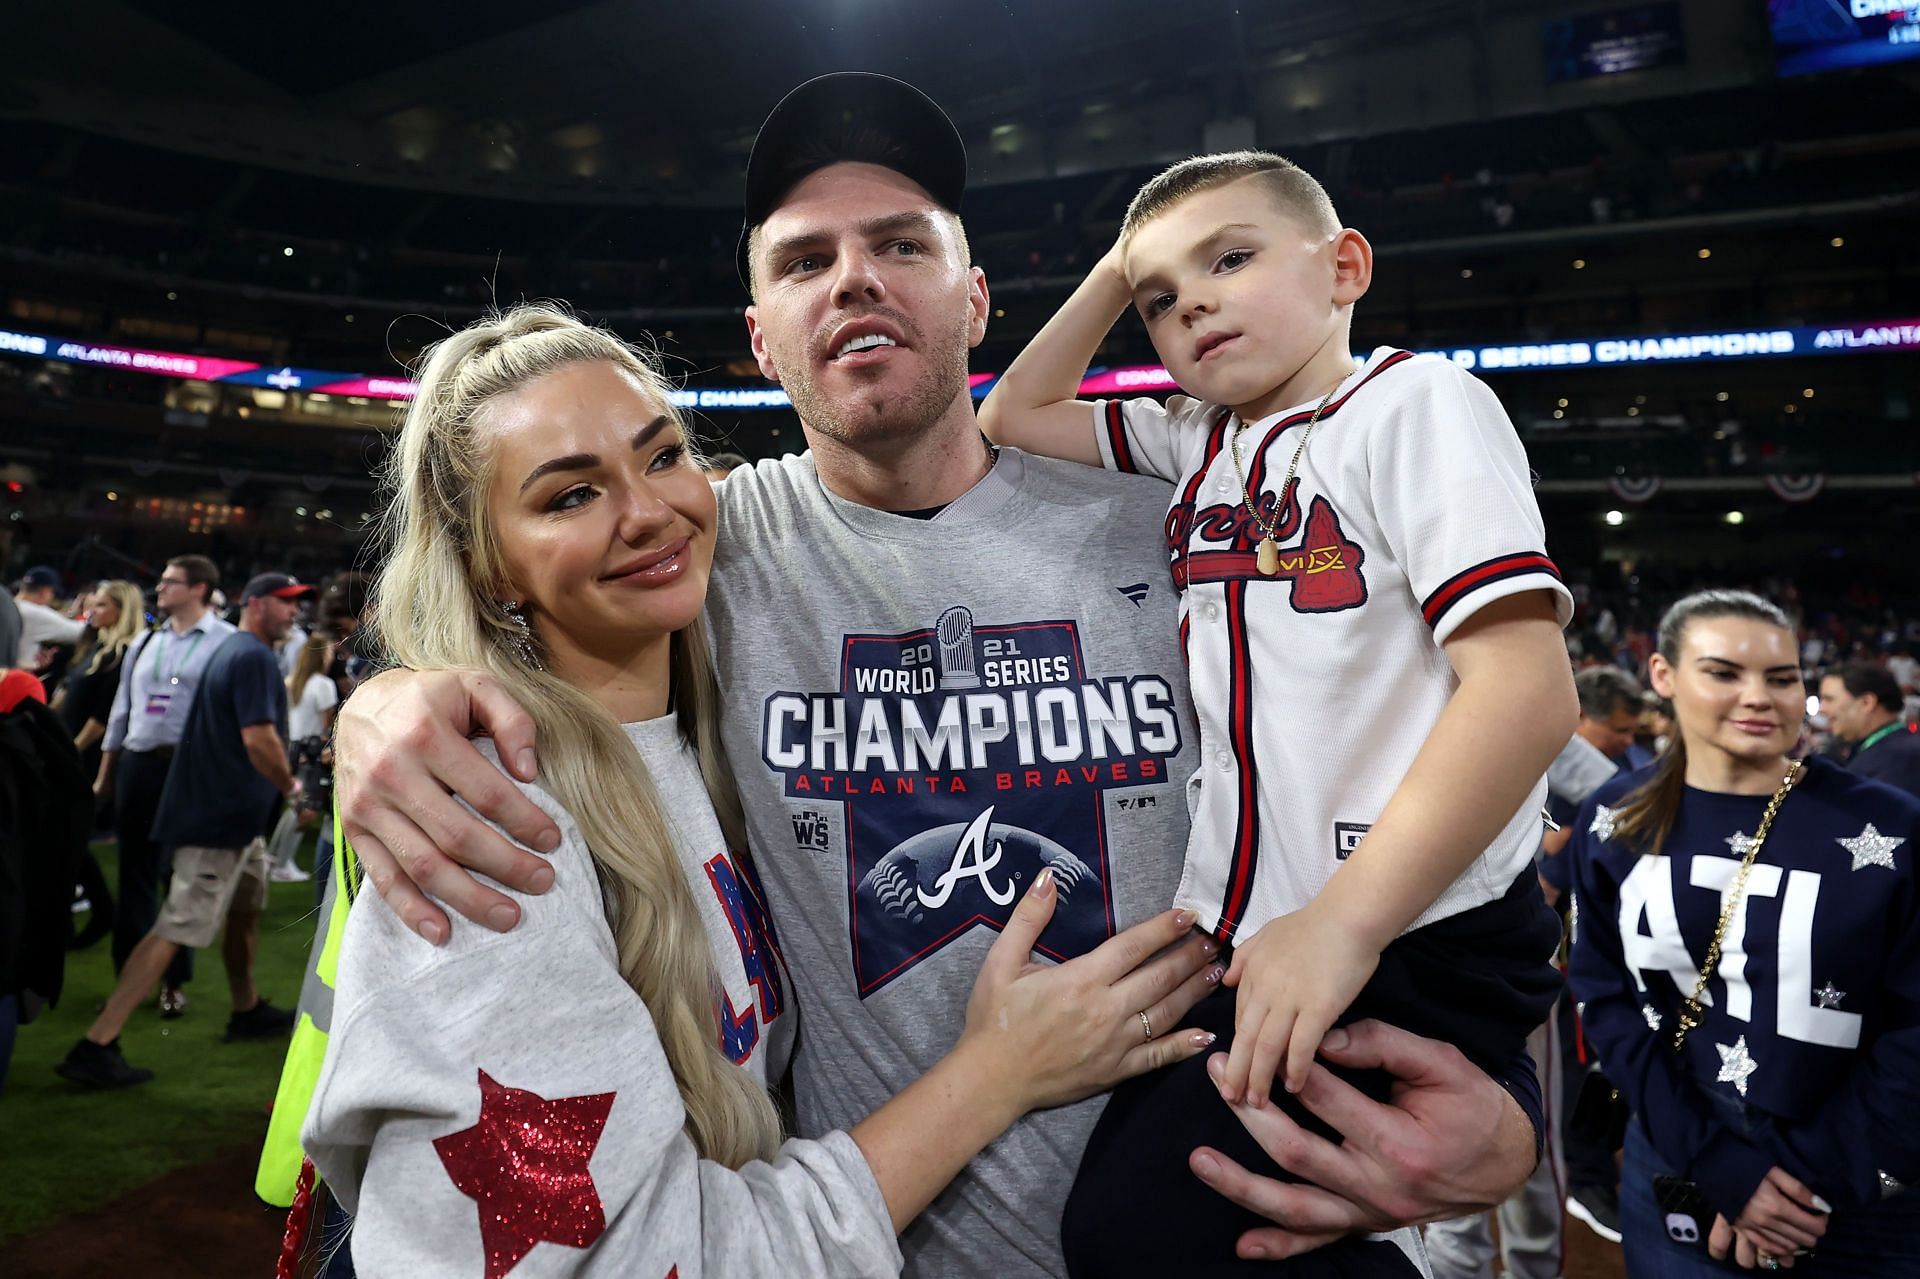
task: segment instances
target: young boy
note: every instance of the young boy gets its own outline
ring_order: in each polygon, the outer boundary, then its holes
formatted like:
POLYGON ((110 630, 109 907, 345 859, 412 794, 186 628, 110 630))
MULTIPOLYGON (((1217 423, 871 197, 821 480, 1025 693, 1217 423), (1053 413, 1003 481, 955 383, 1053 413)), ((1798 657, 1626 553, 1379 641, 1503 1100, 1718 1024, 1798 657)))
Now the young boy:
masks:
MULTIPOLYGON (((1342 225, 1313 177, 1278 156, 1245 151, 1184 161, 1153 179, 1131 203, 1117 244, 999 381, 980 413, 996 443, 1175 481, 1166 530, 1201 736, 1203 767, 1189 783, 1193 825, 1178 902, 1235 952, 1224 983, 1238 992, 1235 1008, 1210 1000, 1194 1017, 1233 1042, 1217 1090, 1202 1066, 1135 1083, 1116 1095, 1083 1163, 1067 1225, 1070 1264, 1087 1275, 1141 1263, 1142 1231, 1129 1231, 1101 1258, 1076 1215, 1165 1217, 1199 1130, 1223 1150, 1261 1155, 1217 1097, 1255 1108, 1304 1086, 1319 1043, 1336 1021, 1368 1016, 1454 1042, 1483 1065, 1510 1061, 1549 1009, 1557 983, 1549 962, 1559 931, 1534 882, 1545 770, 1574 728, 1575 700, 1561 633, 1572 601, 1550 561, 1521 443, 1490 390, 1447 360, 1381 348, 1356 367, 1349 340, 1352 310, 1371 284, 1372 247, 1342 225), (1192 399, 1079 402, 1077 386, 1108 330, 1129 305, 1137 309, 1166 368, 1192 399)), ((1197 1224, 1212 1193, 1200 1186, 1177 1255, 1192 1264, 1194 1235, 1254 1223, 1252 1215, 1197 1224)), ((1383 1275, 1411 1263, 1395 1248, 1383 1275)), ((1355 1258, 1341 1274, 1376 1272, 1355 1258)))

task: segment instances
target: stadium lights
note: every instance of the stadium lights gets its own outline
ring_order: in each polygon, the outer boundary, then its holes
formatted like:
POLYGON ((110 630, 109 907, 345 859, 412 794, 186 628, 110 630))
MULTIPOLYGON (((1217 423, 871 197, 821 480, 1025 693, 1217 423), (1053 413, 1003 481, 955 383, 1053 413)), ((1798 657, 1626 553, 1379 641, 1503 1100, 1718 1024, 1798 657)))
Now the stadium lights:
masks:
POLYGON ((1557 400, 1557 406, 1561 408, 1569 407, 1569 401, 1566 397, 1562 397, 1557 400))
POLYGON ((1578 270, 1583 270, 1587 265, 1585 258, 1575 258, 1572 263, 1573 269, 1578 270))
POLYGON ((304 517, 308 514, 308 510, 303 506, 301 507, 296 507, 296 515, 300 517, 304 517))
POLYGON ((1840 236, 1836 236, 1830 239, 1830 247, 1837 248, 1842 248, 1845 244, 1845 238, 1840 236))
POLYGON ((283 256, 288 257, 292 257, 294 254, 294 250, 292 246, 287 246, 283 248, 283 256))
POLYGON ((1627 415, 1631 417, 1637 417, 1640 412, 1639 407, 1635 406, 1629 406, 1627 410, 1627 415))
POLYGON ((119 501, 119 495, 117 491, 108 491, 106 494, 107 500, 112 501, 119 501))
POLYGON ((168 291, 165 298, 169 301, 176 301, 178 296, 176 291, 168 291))
POLYGON ((1472 278, 1474 271, 1470 268, 1463 268, 1460 272, 1460 278, 1464 280, 1472 278))
POLYGON ((1727 402, 1730 398, 1730 393, 1723 390, 1716 393, 1715 399, 1720 402, 1727 402))
POLYGON ((1731 510, 1726 512, 1723 518, 1725 523, 1736 526, 1743 524, 1745 517, 1743 512, 1738 510, 1731 510))
POLYGON ((350 324, 355 323, 355 315, 349 313, 344 316, 344 322, 350 324))
POLYGON ((1803 388, 1802 394, 1803 398, 1813 398, 1815 394, 1815 389, 1811 387, 1803 388))
POLYGON ((1796 404, 1789 402, 1783 406, 1785 413, 1790 414, 1796 413, 1798 408, 1796 404))
POLYGON ((1605 523, 1612 527, 1619 527, 1624 523, 1625 517, 1623 512, 1616 509, 1605 512, 1605 523))
POLYGON ((1697 250, 1697 257, 1702 260, 1710 259, 1711 255, 1711 249, 1703 247, 1697 250))

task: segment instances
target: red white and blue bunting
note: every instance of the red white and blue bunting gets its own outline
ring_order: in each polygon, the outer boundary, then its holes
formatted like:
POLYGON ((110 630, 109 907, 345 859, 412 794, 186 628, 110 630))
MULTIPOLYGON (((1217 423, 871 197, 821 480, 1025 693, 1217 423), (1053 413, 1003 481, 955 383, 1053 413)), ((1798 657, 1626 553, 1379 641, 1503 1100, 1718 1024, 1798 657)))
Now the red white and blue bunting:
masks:
POLYGON ((1799 474, 1769 474, 1764 478, 1768 488, 1779 498, 1790 503, 1804 503, 1818 496, 1824 488, 1825 476, 1820 473, 1803 473, 1799 474))
POLYGON ((1647 476, 1635 477, 1613 476, 1608 481, 1610 491, 1620 500, 1637 505, 1644 504, 1657 495, 1663 483, 1659 476, 1647 476))

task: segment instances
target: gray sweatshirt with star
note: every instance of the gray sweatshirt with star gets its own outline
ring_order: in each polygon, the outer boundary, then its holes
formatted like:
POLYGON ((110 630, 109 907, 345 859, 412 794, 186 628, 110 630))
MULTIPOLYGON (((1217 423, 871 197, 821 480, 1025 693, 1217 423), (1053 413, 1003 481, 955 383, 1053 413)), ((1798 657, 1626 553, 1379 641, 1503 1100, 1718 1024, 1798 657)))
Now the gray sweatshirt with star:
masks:
MULTIPOLYGON (((372 894, 364 894, 349 914, 340 957, 333 1033, 302 1136, 304 1147, 353 1217, 351 1254, 362 1279, 580 1275, 637 1279, 895 1275, 902 1265, 885 1202, 859 1149, 843 1130, 784 1143, 775 1159, 734 1170, 698 1157, 687 1134, 677 1087, 645 1004, 621 976, 594 865, 573 819, 538 785, 521 786, 562 829, 553 890, 537 898, 515 894, 523 922, 505 935, 461 925, 442 948, 423 942, 372 894)), ((692 754, 670 718, 627 726, 655 781, 702 915, 722 989, 716 993, 723 1050, 763 1082, 783 1069, 796 1021, 791 988, 750 862, 725 846, 692 754)))

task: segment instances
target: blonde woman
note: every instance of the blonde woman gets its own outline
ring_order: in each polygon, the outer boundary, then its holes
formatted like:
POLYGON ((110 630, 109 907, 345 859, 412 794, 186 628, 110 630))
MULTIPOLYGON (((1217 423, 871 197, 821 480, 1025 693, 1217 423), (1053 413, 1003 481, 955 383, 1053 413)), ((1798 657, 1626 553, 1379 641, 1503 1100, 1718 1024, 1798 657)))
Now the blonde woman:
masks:
POLYGON ((486 672, 532 713, 539 737, 540 781, 520 787, 561 829, 549 893, 515 897, 523 922, 508 934, 463 928, 435 948, 367 893, 349 913, 328 1053, 306 1124, 303 1144, 354 1220, 351 1248, 361 1274, 504 1274, 536 1250, 541 1273, 706 1276, 894 1274, 903 1262, 894 1237, 972 1157, 1028 1109, 1063 1103, 1204 1047, 1192 1034, 1142 1041, 1138 1009, 1171 1026, 1219 975, 1206 940, 1181 940, 1191 923, 1169 911, 1065 965, 1039 967, 1028 956, 1057 898, 1050 875, 1039 875, 983 966, 958 1043, 928 1074, 848 1131, 785 1142, 765 1084, 781 1072, 796 1024, 788 976, 744 847, 743 818, 721 747, 702 613, 714 544, 715 500, 659 375, 627 345, 549 308, 521 308, 453 335, 430 353, 390 465, 389 556, 377 592, 381 634, 391 657, 411 668, 486 672), (1138 957, 1166 947, 1169 954, 1134 971, 1138 957))
POLYGON ((52 705, 61 716, 90 769, 97 769, 99 744, 104 736, 125 653, 136 637, 145 629, 145 602, 143 593, 133 583, 122 580, 101 581, 87 598, 84 616, 86 627, 52 705))
POLYGON ((317 824, 331 797, 331 773, 324 760, 338 698, 337 686, 325 674, 332 661, 333 643, 325 633, 313 632, 299 639, 287 680, 289 713, 287 745, 289 768, 303 785, 295 802, 282 808, 268 842, 269 877, 278 882, 303 882, 313 878, 294 861, 302 832, 317 824))
MULTIPOLYGON (((51 704, 80 752, 88 777, 98 772, 101 748, 126 652, 145 627, 145 598, 138 586, 124 580, 100 581, 84 602, 86 628, 51 704)), ((91 908, 86 924, 77 931, 71 948, 85 949, 112 931, 115 915, 114 895, 90 849, 77 867, 79 898, 91 908)))

